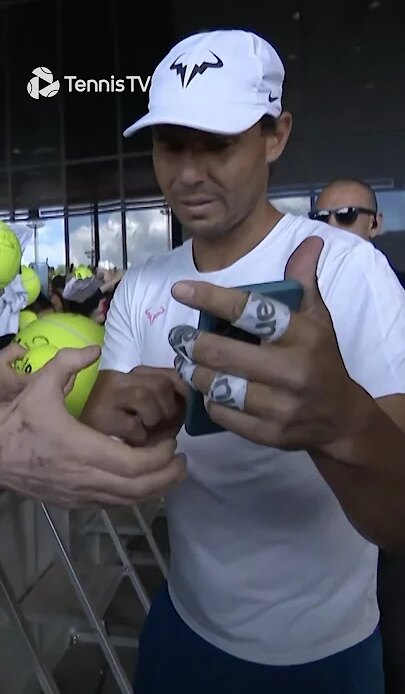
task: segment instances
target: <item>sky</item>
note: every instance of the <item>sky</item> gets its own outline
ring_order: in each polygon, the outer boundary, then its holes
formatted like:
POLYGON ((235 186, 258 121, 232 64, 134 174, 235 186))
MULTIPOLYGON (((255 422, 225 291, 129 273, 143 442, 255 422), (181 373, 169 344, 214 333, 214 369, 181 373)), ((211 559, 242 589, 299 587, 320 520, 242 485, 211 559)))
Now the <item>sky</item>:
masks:
MULTIPOLYGON (((148 257, 160 254, 170 249, 170 241, 168 216, 162 214, 160 208, 152 208, 144 210, 127 210, 127 246, 129 266, 144 262, 148 257)), ((121 216, 119 211, 99 214, 100 260, 104 265, 123 267, 121 227, 121 216)), ((46 220, 44 227, 38 230, 39 246, 39 261, 47 261, 50 266, 56 267, 65 263, 64 227, 62 219, 46 220)), ((91 215, 70 218, 70 260, 76 265, 90 263, 90 257, 84 253, 91 250, 91 215)), ((384 191, 377 194, 379 205, 384 214, 383 231, 403 230, 405 226, 405 191, 384 191)), ((306 216, 310 206, 310 196, 298 196, 294 197, 273 199, 272 201, 281 212, 289 212, 306 216)), ((33 236, 24 253, 23 265, 34 261, 34 249, 33 236)))
MULTIPOLYGON (((153 208, 145 210, 131 210, 126 212, 128 265, 141 263, 149 257, 163 253, 170 248, 170 241, 168 223, 168 216, 161 214, 160 208, 153 208)), ((121 216, 120 212, 113 212, 99 214, 100 260, 108 263, 112 266, 122 267, 122 249, 121 216)), ((49 266, 56 267, 65 263, 65 251, 63 219, 45 220, 45 226, 37 230, 40 262, 48 261, 49 266)), ((91 250, 92 240, 92 231, 90 214, 78 217, 71 217, 69 221, 70 253, 70 261, 77 265, 90 263, 90 258, 85 252, 91 250)), ((23 265, 34 261, 34 240, 32 235, 23 256, 23 265)))

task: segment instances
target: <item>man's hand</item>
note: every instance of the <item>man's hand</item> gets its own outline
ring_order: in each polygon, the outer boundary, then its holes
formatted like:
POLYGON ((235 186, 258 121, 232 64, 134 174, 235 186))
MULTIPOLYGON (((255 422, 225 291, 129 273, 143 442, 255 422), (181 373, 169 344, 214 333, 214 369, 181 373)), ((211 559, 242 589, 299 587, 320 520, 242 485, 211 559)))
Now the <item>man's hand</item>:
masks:
POLYGON ((168 439, 157 444, 135 450, 122 442, 116 441, 85 426, 69 415, 65 406, 64 399, 78 372, 96 361, 99 356, 99 348, 90 347, 82 350, 61 350, 55 358, 49 362, 11 403, 0 406, 0 486, 27 496, 49 501, 67 507, 76 507, 91 504, 116 506, 129 505, 152 496, 162 496, 168 488, 183 478, 185 471, 185 461, 183 456, 175 454, 175 440, 168 439))
POLYGON ((81 421, 101 432, 118 437, 132 446, 142 445, 168 438, 175 438, 183 423, 185 411, 185 400, 187 393, 187 387, 174 369, 143 367, 135 367, 129 374, 112 371, 101 372, 81 417, 81 421))
POLYGON ((212 334, 199 334, 193 328, 180 326, 171 332, 171 343, 179 355, 176 360, 176 368, 183 377, 209 398, 207 409, 212 420, 226 429, 257 443, 283 449, 316 449, 346 438, 357 425, 361 425, 364 409, 370 408, 371 399, 348 375, 340 353, 330 316, 318 290, 315 270, 324 244, 320 238, 314 237, 305 240, 291 257, 286 268, 285 279, 296 279, 304 288, 304 298, 300 312, 290 312, 276 301, 266 297, 259 297, 248 306, 248 294, 234 289, 225 289, 201 282, 183 282, 175 284, 172 290, 174 298, 191 307, 206 311, 262 337, 262 343, 258 346, 212 334), (266 318, 270 318, 268 338, 257 323, 266 324, 266 318), (180 291, 187 286, 192 292, 188 297, 180 291))
POLYGON ((19 373, 12 368, 12 363, 16 360, 22 359, 27 351, 16 343, 12 343, 0 351, 0 403, 8 402, 14 399, 18 394, 22 392, 33 376, 19 373))

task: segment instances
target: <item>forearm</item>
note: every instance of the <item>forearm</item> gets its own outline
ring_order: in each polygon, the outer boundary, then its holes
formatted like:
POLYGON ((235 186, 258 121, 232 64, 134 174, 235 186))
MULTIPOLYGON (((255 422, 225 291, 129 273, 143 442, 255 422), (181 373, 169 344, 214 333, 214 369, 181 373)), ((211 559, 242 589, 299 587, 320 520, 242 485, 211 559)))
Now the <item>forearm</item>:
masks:
POLYGON ((404 550, 405 546, 405 435, 374 401, 370 401, 365 411, 362 429, 341 442, 325 447, 323 451, 310 452, 318 469, 335 494, 349 520, 359 533, 375 544, 392 551, 404 550))

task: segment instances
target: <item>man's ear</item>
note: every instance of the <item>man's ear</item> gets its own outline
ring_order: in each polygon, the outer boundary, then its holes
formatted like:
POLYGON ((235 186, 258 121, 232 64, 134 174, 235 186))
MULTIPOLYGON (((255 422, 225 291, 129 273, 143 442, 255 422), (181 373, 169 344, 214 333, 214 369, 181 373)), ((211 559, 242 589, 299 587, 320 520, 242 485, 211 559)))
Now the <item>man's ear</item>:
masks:
POLYGON ((376 220, 373 225, 370 231, 370 238, 374 238, 380 234, 382 230, 383 222, 383 214, 379 212, 376 216, 376 220))
POLYGON ((274 131, 266 136, 266 155, 267 163, 270 164, 278 160, 285 148, 289 139, 292 127, 292 115, 288 112, 283 112, 276 122, 274 131))

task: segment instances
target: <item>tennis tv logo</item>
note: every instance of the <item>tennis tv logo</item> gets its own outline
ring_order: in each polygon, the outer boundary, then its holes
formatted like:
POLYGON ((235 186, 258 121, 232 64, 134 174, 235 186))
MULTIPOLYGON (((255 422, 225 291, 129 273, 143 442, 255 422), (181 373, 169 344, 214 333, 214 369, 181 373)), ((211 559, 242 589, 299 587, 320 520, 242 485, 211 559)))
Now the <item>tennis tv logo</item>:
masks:
POLYGON ((32 98, 37 99, 41 97, 52 97, 59 93, 60 87, 60 81, 54 79, 52 71, 45 67, 37 67, 31 72, 34 76, 28 81, 27 88, 28 93, 32 98))

